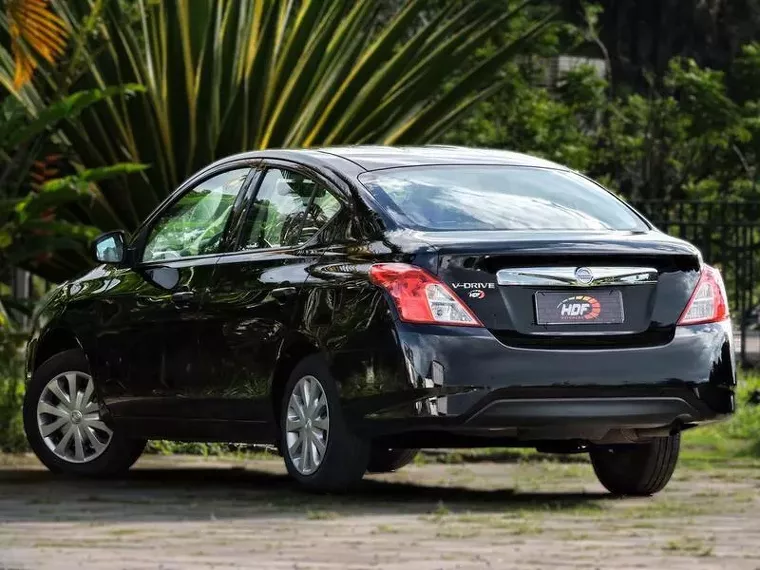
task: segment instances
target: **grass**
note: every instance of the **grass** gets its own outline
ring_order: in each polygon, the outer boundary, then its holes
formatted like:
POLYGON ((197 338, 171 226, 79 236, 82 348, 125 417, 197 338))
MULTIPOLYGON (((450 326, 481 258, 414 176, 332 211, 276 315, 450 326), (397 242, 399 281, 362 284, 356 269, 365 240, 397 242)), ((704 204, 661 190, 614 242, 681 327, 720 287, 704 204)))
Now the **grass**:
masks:
POLYGON ((525 521, 519 521, 512 525, 509 529, 511 534, 519 536, 524 535, 537 535, 543 533, 543 529, 539 524, 535 522, 525 521))
POLYGON ((340 516, 337 512, 333 511, 315 510, 308 510, 307 513, 307 520, 333 520, 339 518, 340 516))
POLYGON ((119 529, 115 529, 108 531, 108 534, 114 536, 128 536, 132 535, 141 534, 145 532, 143 529, 127 528, 121 528, 119 529))
POLYGON ((525 463, 557 462, 562 463, 585 463, 585 454, 553 454, 537 453, 533 448, 506 448, 494 447, 492 448, 479 448, 456 450, 423 450, 415 459, 415 464, 428 464, 432 463, 457 465, 469 463, 488 462, 525 463))
POLYGON ((709 502, 685 502, 682 500, 672 499, 657 499, 659 500, 642 501, 638 503, 631 503, 623 509, 623 513, 625 518, 629 520, 634 519, 656 519, 676 517, 682 519, 686 517, 690 517, 706 515, 714 511, 713 505, 709 502))
POLYGON ((446 517, 452 513, 450 509, 446 507, 443 501, 439 501, 435 509, 434 509, 427 515, 423 517, 426 520, 433 522, 440 522, 446 517))
POLYGON ((381 524, 375 529, 374 534, 400 534, 401 530, 391 525, 385 524, 381 524))
MULTIPOLYGON (((759 466, 760 454, 760 406, 748 403, 751 393, 760 390, 760 372, 744 372, 740 375, 737 393, 738 408, 735 415, 727 421, 708 425, 684 432, 682 442, 681 460, 699 468, 699 463, 710 462, 719 458, 744 459, 747 467, 755 468, 759 466)), ((741 465, 742 461, 738 461, 737 466, 741 465)))
POLYGON ((705 557, 713 555, 713 546, 698 538, 692 537, 681 537, 681 538, 670 540, 663 546, 663 550, 667 552, 683 554, 700 557, 705 557))
POLYGON ((466 539, 478 536, 481 533, 477 530, 466 528, 444 528, 438 531, 437 531, 435 536, 438 538, 451 539, 466 539))
POLYGON ((208 457, 218 457, 222 456, 241 459, 252 460, 279 458, 275 449, 269 446, 227 443, 176 442, 165 440, 151 440, 146 449, 148 453, 163 455, 181 454, 208 457))
POLYGON ((572 531, 567 531, 559 534, 559 539, 563 541, 582 541, 587 540, 591 538, 590 534, 585 532, 581 533, 572 531))

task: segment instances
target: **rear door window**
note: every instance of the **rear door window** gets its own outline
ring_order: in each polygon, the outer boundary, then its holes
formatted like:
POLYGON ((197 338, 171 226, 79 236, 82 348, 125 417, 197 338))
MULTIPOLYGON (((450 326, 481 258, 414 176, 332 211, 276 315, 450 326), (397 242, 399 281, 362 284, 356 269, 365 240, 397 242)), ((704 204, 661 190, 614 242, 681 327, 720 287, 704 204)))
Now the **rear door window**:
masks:
POLYGON ((253 249, 295 246, 306 243, 314 235, 339 211, 340 205, 337 199, 321 184, 299 173, 283 169, 271 168, 266 171, 249 211, 242 244, 243 249, 253 249))

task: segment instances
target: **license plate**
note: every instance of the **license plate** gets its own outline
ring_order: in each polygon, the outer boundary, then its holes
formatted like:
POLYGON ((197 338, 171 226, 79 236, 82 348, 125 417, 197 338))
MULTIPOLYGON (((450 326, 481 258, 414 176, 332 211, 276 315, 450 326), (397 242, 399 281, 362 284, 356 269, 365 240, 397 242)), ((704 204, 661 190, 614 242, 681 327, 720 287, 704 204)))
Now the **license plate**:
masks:
POLYGON ((619 290, 601 289, 594 290, 566 291, 537 291, 534 296, 536 312, 536 322, 540 325, 583 324, 620 324, 624 322, 624 313, 622 295, 619 290))

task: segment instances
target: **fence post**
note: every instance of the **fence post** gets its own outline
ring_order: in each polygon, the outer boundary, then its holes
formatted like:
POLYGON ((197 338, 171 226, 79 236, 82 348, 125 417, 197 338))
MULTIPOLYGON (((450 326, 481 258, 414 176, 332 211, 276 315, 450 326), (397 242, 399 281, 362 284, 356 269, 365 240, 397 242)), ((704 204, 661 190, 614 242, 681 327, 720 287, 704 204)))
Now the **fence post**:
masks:
MULTIPOLYGON (((11 271, 11 295, 13 299, 21 301, 30 300, 32 291, 32 276, 29 272, 19 268, 13 268, 11 271)), ((25 327, 28 323, 28 319, 25 315, 14 309, 12 310, 20 323, 25 327)))

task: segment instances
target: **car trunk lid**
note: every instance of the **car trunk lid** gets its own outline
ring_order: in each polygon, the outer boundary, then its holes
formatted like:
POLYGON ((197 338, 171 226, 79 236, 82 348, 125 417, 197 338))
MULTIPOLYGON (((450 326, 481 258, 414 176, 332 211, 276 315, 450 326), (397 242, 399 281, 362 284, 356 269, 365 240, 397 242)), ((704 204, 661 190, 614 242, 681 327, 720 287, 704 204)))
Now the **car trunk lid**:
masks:
POLYGON ((678 318, 684 309, 699 277, 700 259, 698 250, 689 244, 656 231, 640 232, 544 232, 485 231, 481 232, 426 232, 417 236, 438 249, 438 275, 464 301, 487 328, 504 343, 514 346, 584 348, 646 346, 666 343, 672 338, 678 318))

